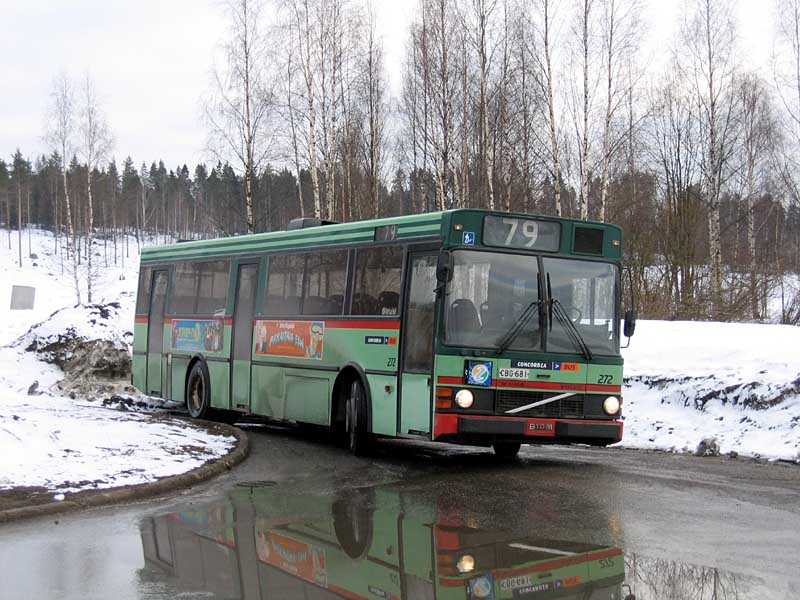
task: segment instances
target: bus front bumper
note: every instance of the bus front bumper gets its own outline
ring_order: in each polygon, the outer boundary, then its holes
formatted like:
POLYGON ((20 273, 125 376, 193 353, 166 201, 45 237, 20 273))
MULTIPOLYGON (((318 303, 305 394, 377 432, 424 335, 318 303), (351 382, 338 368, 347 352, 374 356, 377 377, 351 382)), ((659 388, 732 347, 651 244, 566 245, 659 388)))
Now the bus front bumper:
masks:
POLYGON ((443 442, 470 443, 518 442, 525 443, 583 443, 595 445, 608 445, 622 440, 623 423, 619 421, 572 419, 522 418, 491 416, 472 416, 457 414, 436 413, 434 424, 434 440, 443 442))

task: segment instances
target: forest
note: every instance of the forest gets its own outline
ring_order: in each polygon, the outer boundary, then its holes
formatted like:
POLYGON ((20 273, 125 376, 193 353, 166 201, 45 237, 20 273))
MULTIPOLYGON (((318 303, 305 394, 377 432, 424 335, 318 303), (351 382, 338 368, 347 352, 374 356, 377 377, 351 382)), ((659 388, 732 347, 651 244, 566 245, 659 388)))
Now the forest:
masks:
POLYGON ((166 165, 156 156, 136 161, 117 145, 93 78, 54 73, 43 135, 50 153, 31 157, 17 147, 0 160, 0 216, 9 248, 16 246, 21 265, 30 259, 23 232, 29 225, 54 231, 54 247, 74 275, 77 301, 92 300, 92 275, 104 265, 126 260, 129 243, 147 244, 280 230, 298 215, 347 221, 465 207, 473 207, 612 222, 623 227, 626 277, 630 275, 640 316, 651 318, 800 322, 800 301, 795 290, 800 257, 800 0, 773 1, 775 36, 769 72, 743 67, 733 0, 690 0, 685 3, 672 45, 658 61, 644 54, 646 4, 639 0, 417 0, 401 64, 389 64, 376 24, 379 4, 360 0, 229 0, 220 9, 230 29, 213 64, 197 125, 207 132, 206 162, 166 165))

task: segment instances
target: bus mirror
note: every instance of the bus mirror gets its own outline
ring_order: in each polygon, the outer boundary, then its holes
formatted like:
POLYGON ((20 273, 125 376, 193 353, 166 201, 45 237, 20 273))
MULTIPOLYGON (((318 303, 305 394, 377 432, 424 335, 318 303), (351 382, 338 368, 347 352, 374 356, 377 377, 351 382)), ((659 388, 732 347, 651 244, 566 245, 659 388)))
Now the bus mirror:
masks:
POLYGON ((453 255, 449 252, 441 252, 438 257, 436 272, 437 281, 441 284, 449 283, 453 276, 453 255))
POLYGON ((636 325, 637 315, 636 310, 630 309, 625 312, 623 332, 624 336, 629 338, 634 335, 635 327, 636 325))

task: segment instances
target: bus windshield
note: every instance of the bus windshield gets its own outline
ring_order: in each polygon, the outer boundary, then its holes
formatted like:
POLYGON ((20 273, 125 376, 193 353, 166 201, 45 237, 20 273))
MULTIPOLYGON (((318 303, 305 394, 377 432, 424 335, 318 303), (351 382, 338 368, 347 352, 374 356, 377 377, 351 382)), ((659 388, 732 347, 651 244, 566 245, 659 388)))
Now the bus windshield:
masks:
POLYGON ((583 341, 592 353, 603 355, 619 354, 619 338, 616 316, 617 268, 609 263, 579 260, 543 258, 544 273, 540 274, 538 256, 462 250, 453 252, 453 276, 447 288, 444 321, 444 343, 454 346, 578 354, 582 351, 570 335, 568 325, 554 317, 546 337, 541 334, 547 306, 539 304, 545 285, 549 285, 549 298, 558 302, 574 325, 583 341))

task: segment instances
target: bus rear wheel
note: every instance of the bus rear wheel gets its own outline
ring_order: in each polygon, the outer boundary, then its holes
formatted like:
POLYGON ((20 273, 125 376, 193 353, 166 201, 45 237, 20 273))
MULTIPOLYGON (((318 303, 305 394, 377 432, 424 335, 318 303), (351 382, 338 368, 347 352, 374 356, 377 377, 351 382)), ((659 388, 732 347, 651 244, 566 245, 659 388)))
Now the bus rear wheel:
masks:
POLYGON ((521 445, 520 443, 493 443, 493 448, 495 455, 501 458, 510 459, 516 457, 520 451, 521 445))
POLYGON ((351 452, 357 456, 364 456, 370 452, 372 440, 367 430, 366 397, 362 383, 357 379, 351 383, 350 392, 346 399, 345 412, 345 429, 348 446, 351 452))
POLYGON ((186 394, 186 402, 188 411, 191 417, 197 419, 203 419, 208 415, 210 408, 210 379, 207 367, 203 361, 198 361, 193 366, 187 379, 186 394))

